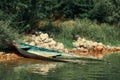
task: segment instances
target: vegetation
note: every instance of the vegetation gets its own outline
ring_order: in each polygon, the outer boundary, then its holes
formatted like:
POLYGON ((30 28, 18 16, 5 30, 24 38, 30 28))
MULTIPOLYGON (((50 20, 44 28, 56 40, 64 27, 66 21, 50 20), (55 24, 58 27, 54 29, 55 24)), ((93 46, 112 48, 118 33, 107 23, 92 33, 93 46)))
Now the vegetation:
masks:
POLYGON ((4 23, 6 24, 0 23, 0 28, 2 29, 4 28, 4 30, 1 30, 0 36, 4 35, 4 38, 16 39, 11 37, 17 34, 12 33, 10 33, 15 31, 13 29, 19 30, 19 34, 26 33, 30 33, 34 30, 40 30, 44 31, 48 33, 57 40, 60 41, 64 42, 66 45, 67 46, 72 46, 71 44, 73 40, 72 37, 77 34, 88 39, 91 39, 99 42, 103 42, 107 44, 112 44, 117 45, 120 39, 119 38, 120 33, 118 30, 120 27, 120 22, 119 24, 120 18, 120 0, 4 0, 0 1, 0 21, 4 22, 9 21, 9 23, 4 23), (43 25, 41 25, 42 20, 47 22, 47 24, 43 25), (52 22, 54 21, 61 21, 56 24, 55 26, 52 22), (7 27, 3 27, 5 26, 9 26, 7 27), (1 31, 5 31, 6 32, 3 32, 1 31), (8 29, 9 32, 7 32, 8 29), (7 37, 5 37, 5 36, 9 36, 7 37), (12 27, 12 31, 11 29, 12 27))
POLYGON ((102 21, 102 23, 106 22, 110 24, 114 24, 118 26, 119 26, 120 12, 120 0, 3 0, 1 1, 0 2, 0 20, 9 20, 11 21, 11 25, 15 27, 20 29, 23 32, 35 25, 38 22, 42 20, 48 20, 46 19, 55 20, 61 19, 64 20, 69 19, 73 19, 80 18, 78 19, 84 18, 88 18, 92 20, 96 20, 101 23, 102 21))
POLYGON ((9 22, 1 21, 0 22, 0 47, 7 47, 7 45, 6 41, 9 41, 18 40, 19 35, 17 31, 16 31, 12 28, 9 26, 9 22))
POLYGON ((105 44, 110 45, 114 45, 119 46, 120 37, 119 39, 120 34, 119 29, 118 27, 114 27, 110 25, 105 23, 101 24, 97 24, 96 22, 91 21, 87 19, 79 20, 80 19, 76 20, 72 20, 66 21, 59 23, 57 27, 53 25, 48 25, 50 24, 43 26, 45 27, 41 27, 37 28, 39 29, 50 34, 53 38, 54 37, 55 40, 62 42, 65 44, 66 44, 67 47, 72 47, 72 46, 71 42, 72 43, 74 39, 72 38, 76 35, 80 35, 78 36, 83 37, 89 40, 91 40, 99 42, 103 42, 105 44))

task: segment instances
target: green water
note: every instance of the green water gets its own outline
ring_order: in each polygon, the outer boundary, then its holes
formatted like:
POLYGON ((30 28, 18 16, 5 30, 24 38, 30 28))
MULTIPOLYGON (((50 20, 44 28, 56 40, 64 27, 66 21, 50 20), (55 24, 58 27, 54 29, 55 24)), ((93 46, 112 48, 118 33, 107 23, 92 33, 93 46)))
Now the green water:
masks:
POLYGON ((114 53, 116 54, 111 54, 106 56, 104 59, 105 61, 109 61, 109 64, 108 62, 94 61, 80 61, 83 63, 79 64, 71 63, 51 62, 48 62, 36 60, 26 59, 12 61, 6 62, 1 62, 0 65, 0 80, 120 80, 120 53, 114 53))

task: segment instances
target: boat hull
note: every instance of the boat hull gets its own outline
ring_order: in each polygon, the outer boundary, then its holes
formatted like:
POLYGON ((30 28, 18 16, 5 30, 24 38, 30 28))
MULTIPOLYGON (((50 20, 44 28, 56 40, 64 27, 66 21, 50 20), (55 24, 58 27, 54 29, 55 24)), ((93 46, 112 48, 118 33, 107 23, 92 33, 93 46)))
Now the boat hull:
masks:
POLYGON ((15 45, 16 50, 18 51, 20 55, 27 58, 36 59, 45 60, 50 61, 63 62, 71 62, 68 60, 63 59, 51 58, 47 57, 39 55, 38 55, 31 53, 28 52, 16 47, 15 45))

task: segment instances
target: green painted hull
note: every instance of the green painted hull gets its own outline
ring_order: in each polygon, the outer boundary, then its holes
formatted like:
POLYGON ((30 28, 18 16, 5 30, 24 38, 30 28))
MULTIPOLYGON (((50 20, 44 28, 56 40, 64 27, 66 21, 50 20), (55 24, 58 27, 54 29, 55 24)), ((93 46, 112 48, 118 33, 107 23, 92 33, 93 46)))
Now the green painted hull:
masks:
POLYGON ((75 59, 84 60, 92 60, 101 61, 101 60, 88 57, 77 56, 77 55, 65 53, 56 51, 43 48, 34 46, 28 44, 22 43, 20 41, 20 44, 19 42, 17 46, 15 45, 16 50, 23 56, 29 58, 37 59, 46 60, 53 61, 68 62, 74 62, 75 59))

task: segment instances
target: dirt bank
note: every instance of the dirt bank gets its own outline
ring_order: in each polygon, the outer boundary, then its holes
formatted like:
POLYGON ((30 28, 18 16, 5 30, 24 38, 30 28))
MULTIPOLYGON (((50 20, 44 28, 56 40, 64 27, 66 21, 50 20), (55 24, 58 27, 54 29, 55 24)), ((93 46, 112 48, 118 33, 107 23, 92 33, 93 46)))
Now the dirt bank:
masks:
MULTIPOLYGON (((81 56, 88 56, 86 57, 90 56, 100 59, 104 57, 105 55, 110 53, 112 52, 116 52, 120 51, 120 47, 115 47, 107 45, 105 45, 101 42, 97 42, 85 39, 85 38, 78 37, 73 43, 74 47, 73 49, 66 49, 63 44, 64 43, 57 42, 51 38, 49 36, 47 33, 37 32, 35 34, 26 36, 25 37, 23 41, 24 43, 39 47, 41 47, 49 49, 58 51, 63 52, 70 54, 75 54, 81 56)), ((0 52, 0 61, 14 60, 24 58, 20 56, 13 52, 14 53, 8 53, 0 52)))
MULTIPOLYGON (((109 54, 113 52, 120 52, 120 48, 116 48, 106 49, 105 48, 101 50, 100 49, 86 50, 77 50, 71 49, 73 50, 69 50, 67 51, 71 54, 74 54, 82 56, 87 56, 85 57, 90 56, 100 59, 102 58, 107 54, 109 54)), ((8 53, 0 52, 0 61, 7 61, 20 59, 25 58, 16 54, 18 53, 8 53)))
POLYGON ((120 52, 120 48, 102 48, 100 49, 96 47, 97 48, 95 48, 91 50, 85 49, 87 50, 78 50, 80 49, 76 50, 72 49, 74 50, 68 50, 69 53, 71 53, 82 56, 90 56, 100 59, 102 59, 105 55, 110 54, 114 52, 120 52))
POLYGON ((0 52, 0 61, 6 61, 19 59, 24 58, 21 56, 17 55, 17 53, 10 53, 0 52))

